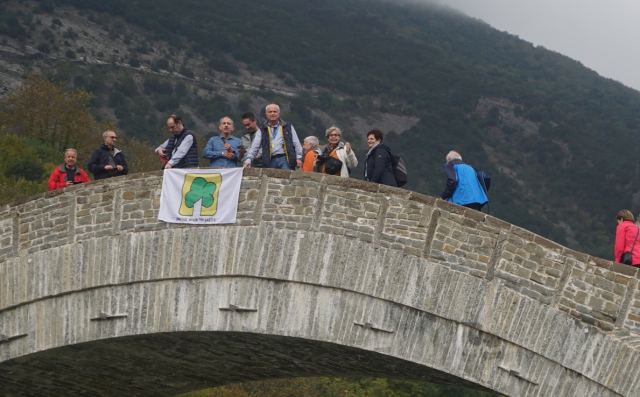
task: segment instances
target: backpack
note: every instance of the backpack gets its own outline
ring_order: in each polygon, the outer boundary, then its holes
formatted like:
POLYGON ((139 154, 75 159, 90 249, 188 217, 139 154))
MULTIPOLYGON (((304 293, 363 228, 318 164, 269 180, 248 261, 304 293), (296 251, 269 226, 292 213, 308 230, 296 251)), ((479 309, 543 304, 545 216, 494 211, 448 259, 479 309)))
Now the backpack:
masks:
POLYGON ((390 153, 392 162, 392 170, 398 187, 404 186, 408 181, 408 177, 406 164, 404 160, 401 156, 390 153))
POLYGON ((491 178, 490 174, 486 171, 482 170, 478 170, 476 173, 477 178, 485 193, 487 195, 490 188, 491 182, 491 178))

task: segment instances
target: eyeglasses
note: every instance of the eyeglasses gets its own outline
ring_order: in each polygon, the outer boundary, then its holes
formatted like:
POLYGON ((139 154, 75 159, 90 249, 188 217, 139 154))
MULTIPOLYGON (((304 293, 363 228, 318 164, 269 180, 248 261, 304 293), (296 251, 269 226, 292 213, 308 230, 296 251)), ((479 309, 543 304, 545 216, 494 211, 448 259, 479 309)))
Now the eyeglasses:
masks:
POLYGON ((108 136, 108 138, 115 139, 117 139, 117 136, 108 136))
POLYGON ((329 137, 333 136, 337 136, 340 137, 340 134, 334 133, 328 135, 329 137))

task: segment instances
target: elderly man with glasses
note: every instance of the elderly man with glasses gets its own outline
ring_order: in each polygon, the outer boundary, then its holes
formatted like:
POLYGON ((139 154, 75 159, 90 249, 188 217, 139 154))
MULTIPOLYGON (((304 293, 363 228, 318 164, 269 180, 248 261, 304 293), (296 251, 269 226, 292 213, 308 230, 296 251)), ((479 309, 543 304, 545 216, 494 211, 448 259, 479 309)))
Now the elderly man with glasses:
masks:
POLYGON ((126 175, 128 172, 128 168, 124 154, 122 151, 115 147, 117 136, 116 132, 112 130, 106 130, 102 135, 104 143, 95 151, 93 153, 88 164, 88 168, 91 172, 96 180, 122 175, 126 175))

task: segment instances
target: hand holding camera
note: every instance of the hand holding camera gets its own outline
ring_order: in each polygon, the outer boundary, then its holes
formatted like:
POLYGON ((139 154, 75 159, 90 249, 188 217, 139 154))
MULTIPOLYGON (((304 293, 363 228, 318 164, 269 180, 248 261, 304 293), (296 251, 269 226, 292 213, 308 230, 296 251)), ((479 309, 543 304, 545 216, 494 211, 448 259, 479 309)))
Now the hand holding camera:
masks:
POLYGON ((232 159, 233 158, 235 153, 234 153, 233 149, 230 144, 226 143, 224 145, 225 152, 224 150, 224 157, 228 159, 232 159))

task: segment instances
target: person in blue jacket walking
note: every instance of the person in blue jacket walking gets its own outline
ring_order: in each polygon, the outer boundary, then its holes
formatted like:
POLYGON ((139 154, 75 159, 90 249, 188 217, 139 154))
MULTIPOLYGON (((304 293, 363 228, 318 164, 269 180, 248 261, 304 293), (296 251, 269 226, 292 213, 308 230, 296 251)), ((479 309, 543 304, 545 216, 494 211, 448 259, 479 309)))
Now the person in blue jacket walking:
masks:
POLYGON ((463 162, 460 153, 452 150, 446 156, 446 162, 444 166, 444 172, 446 176, 446 181, 445 190, 441 193, 441 198, 453 203, 480 211, 484 205, 488 203, 488 198, 486 193, 479 181, 475 170, 473 167, 463 162))
POLYGON ((229 168, 238 167, 240 159, 240 147, 242 143, 240 138, 233 136, 234 126, 233 120, 229 116, 225 116, 220 119, 218 128, 219 132, 219 136, 213 136, 208 142, 204 150, 203 157, 210 160, 210 167, 219 168, 229 168))

